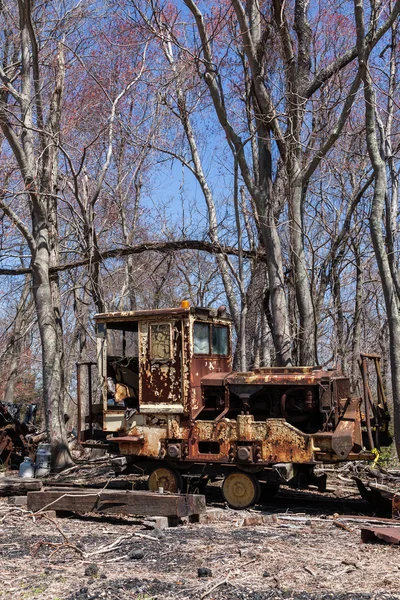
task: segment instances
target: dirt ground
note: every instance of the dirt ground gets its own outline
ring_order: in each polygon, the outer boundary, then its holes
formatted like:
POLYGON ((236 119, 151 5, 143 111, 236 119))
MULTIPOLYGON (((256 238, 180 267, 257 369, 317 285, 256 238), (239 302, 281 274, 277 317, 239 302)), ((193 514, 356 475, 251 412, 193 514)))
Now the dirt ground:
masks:
POLYGON ((207 489, 208 504, 223 509, 217 522, 206 524, 186 524, 164 530, 146 528, 140 521, 125 517, 117 518, 93 517, 35 518, 23 509, 9 506, 6 499, 0 499, 0 598, 51 600, 135 599, 140 600, 196 599, 200 600, 329 599, 382 599, 400 598, 400 546, 360 543, 360 529, 365 523, 342 519, 343 526, 337 526, 337 515, 373 514, 368 506, 350 489, 347 497, 338 499, 334 493, 326 499, 320 495, 281 490, 274 500, 250 510, 237 512, 225 507, 218 488, 207 489), (263 525, 246 526, 247 518, 262 515, 270 515, 263 525), (206 576, 200 577, 198 569, 202 569, 206 576))

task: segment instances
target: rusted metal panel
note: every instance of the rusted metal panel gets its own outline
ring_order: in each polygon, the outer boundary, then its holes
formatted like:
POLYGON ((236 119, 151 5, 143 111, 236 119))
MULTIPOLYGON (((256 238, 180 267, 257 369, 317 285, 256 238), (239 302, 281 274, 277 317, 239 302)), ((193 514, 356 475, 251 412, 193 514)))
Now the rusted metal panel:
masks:
MULTIPOLYGON (((252 372, 260 374, 278 374, 283 375, 287 374, 290 375, 297 374, 304 375, 316 372, 321 372, 321 367, 305 366, 294 366, 292 367, 262 367, 254 369, 252 372)), ((246 375, 247 371, 240 374, 246 375)))
POLYGON ((332 436, 332 450, 343 459, 347 458, 347 457, 353 448, 357 438, 357 443, 361 450, 361 444, 360 433, 361 429, 360 424, 361 424, 360 407, 361 399, 355 399, 357 398, 349 400, 347 409, 341 418, 332 436))
POLYGON ((172 408, 176 405, 180 412, 183 412, 182 393, 182 366, 181 362, 182 348, 182 338, 181 323, 177 321, 161 323, 157 326, 165 328, 156 332, 154 323, 142 323, 140 328, 141 346, 141 354, 140 369, 141 373, 140 390, 140 408, 144 407, 146 404, 171 406, 172 408), (158 344, 156 347, 153 340, 158 336, 158 344))
POLYGON ((143 443, 144 441, 144 436, 143 434, 141 435, 137 435, 121 436, 113 437, 112 440, 114 442, 121 443, 119 442, 136 443, 143 443))
POLYGON ((203 381, 208 385, 217 385, 214 383, 209 384, 206 378, 211 375, 211 380, 215 376, 219 377, 222 373, 226 373, 230 365, 228 359, 224 357, 209 357, 205 358, 201 357, 193 357, 191 364, 190 378, 192 393, 192 398, 191 415, 193 419, 199 414, 204 405, 202 397, 201 385, 203 381))
POLYGON ((367 528, 365 527, 361 529, 361 538, 362 542, 366 543, 373 542, 378 542, 382 541, 391 544, 400 544, 400 527, 387 527, 367 528))
POLYGON ((267 464, 285 462, 314 463, 313 453, 314 449, 311 436, 301 432, 289 424, 283 419, 270 419, 263 422, 257 422, 252 415, 238 415, 237 420, 223 419, 216 423, 212 421, 195 421, 191 429, 189 443, 189 458, 193 460, 205 460, 204 455, 198 450, 199 442, 206 441, 217 442, 220 446, 220 451, 218 455, 213 455, 213 461, 231 461, 236 459, 237 447, 243 444, 249 444, 253 447, 255 457, 258 448, 258 460, 252 462, 267 464))
POLYGON ((191 355, 191 323, 189 319, 184 319, 182 322, 182 352, 181 361, 182 383, 182 401, 185 413, 189 415, 191 408, 191 384, 190 379, 191 363, 190 359, 191 355))
POLYGON ((229 372, 212 372, 205 375, 203 376, 201 380, 201 384, 203 385, 212 386, 224 386, 226 378, 229 374, 229 372))
POLYGON ((227 376, 226 381, 229 384, 244 385, 262 385, 266 384, 273 385, 300 385, 304 386, 311 385, 315 385, 324 380, 332 378, 335 373, 309 367, 294 367, 290 368, 267 368, 259 369, 249 372, 233 372, 227 376))
POLYGON ((119 447, 121 454, 131 454, 137 456, 142 456, 148 458, 161 458, 163 457, 162 453, 163 443, 167 438, 167 431, 166 427, 161 427, 149 424, 150 425, 137 425, 132 428, 127 436, 122 436, 124 439, 118 442, 119 447))
POLYGON ((332 378, 333 390, 333 396, 335 400, 347 399, 350 395, 350 379, 346 377, 340 376, 336 376, 332 378))
POLYGON ((265 439, 262 443, 262 457, 265 462, 276 463, 284 462, 303 463, 310 463, 314 462, 312 440, 310 436, 301 432, 283 420, 277 419, 270 419, 266 421, 266 430, 265 439))

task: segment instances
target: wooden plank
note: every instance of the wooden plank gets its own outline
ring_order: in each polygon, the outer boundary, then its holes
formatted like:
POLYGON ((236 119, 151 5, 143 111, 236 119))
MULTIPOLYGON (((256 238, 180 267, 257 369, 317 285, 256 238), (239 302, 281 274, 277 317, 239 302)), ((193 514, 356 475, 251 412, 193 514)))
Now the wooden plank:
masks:
POLYGON ((6 477, 0 479, 0 496, 14 496, 25 495, 29 491, 36 491, 41 490, 42 486, 42 482, 40 480, 32 478, 10 478, 6 477))
POLYGON ((99 491, 88 488, 82 488, 78 490, 67 488, 63 489, 58 488, 37 492, 28 492, 28 510, 35 512, 47 507, 52 510, 82 513, 89 512, 108 514, 124 514, 128 515, 182 517, 205 512, 206 508, 205 497, 201 495, 163 494, 147 491, 135 491, 103 490, 99 491))
POLYGON ((187 506, 187 516, 198 515, 206 512, 206 500, 204 495, 196 494, 187 494, 185 495, 187 506))

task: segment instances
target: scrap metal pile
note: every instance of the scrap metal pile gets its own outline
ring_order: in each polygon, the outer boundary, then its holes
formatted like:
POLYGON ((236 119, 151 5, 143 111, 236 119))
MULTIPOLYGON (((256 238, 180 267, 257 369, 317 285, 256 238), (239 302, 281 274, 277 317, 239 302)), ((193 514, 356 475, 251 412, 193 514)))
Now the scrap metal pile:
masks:
POLYGON ((41 435, 37 435, 37 429, 35 425, 35 419, 37 408, 37 404, 32 404, 28 405, 24 418, 20 421, 21 405, 4 403, 0 402, 0 465, 8 467, 13 465, 18 466, 25 456, 34 456, 36 445, 41 435))

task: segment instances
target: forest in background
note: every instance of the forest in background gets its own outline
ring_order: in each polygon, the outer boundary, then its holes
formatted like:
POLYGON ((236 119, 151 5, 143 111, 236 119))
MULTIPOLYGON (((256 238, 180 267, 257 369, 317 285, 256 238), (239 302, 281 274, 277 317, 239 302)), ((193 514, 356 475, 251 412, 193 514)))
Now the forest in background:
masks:
POLYGON ((63 413, 74 414, 76 391, 75 362, 96 359, 92 316, 99 312, 178 306, 183 298, 202 306, 226 304, 233 319, 236 343, 235 368, 245 371, 257 366, 336 365, 351 377, 356 390, 359 350, 382 353, 385 381, 393 396, 395 431, 400 431, 400 292, 398 215, 400 130, 399 125, 399 1, 233 0, 172 1, 146 0, 4 1, 0 2, 0 398, 9 401, 43 400, 44 416, 59 465, 69 463, 63 413))

